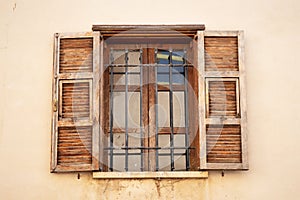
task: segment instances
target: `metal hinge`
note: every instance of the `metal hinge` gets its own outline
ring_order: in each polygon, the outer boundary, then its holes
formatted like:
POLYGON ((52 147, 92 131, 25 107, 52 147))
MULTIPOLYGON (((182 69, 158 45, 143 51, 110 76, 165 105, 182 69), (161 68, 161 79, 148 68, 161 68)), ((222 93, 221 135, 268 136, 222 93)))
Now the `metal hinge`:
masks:
POLYGON ((53 102, 53 111, 56 112, 57 112, 57 106, 58 108, 57 103, 58 102, 57 99, 54 99, 53 102))

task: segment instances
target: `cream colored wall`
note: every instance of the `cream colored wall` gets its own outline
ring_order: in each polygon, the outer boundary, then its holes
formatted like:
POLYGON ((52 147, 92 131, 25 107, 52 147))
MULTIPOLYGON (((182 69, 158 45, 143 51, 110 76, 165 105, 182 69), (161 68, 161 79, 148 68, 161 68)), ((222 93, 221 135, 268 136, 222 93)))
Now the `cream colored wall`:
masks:
POLYGON ((169 1, 153 0, 149 1, 127 0, 104 1, 100 0, 87 1, 69 0, 63 1, 13 0, 0 0, 0 147, 0 199, 159 199, 192 199, 227 200, 240 199, 244 200, 263 199, 298 199, 300 195, 299 185, 300 170, 300 148, 298 144, 300 139, 300 83, 299 79, 300 69, 298 60, 300 41, 299 37, 300 2, 296 0, 257 0, 247 1, 235 0, 217 1, 189 0, 181 1, 177 0, 169 1), (207 180, 92 180, 90 173, 81 174, 81 179, 77 180, 77 174, 49 174, 50 150, 52 54, 53 32, 65 32, 90 31, 92 24, 108 24, 163 24, 204 23, 207 30, 232 30, 241 29, 245 31, 248 104, 249 154, 250 170, 243 172, 226 172, 223 178, 220 172, 211 172, 207 180))

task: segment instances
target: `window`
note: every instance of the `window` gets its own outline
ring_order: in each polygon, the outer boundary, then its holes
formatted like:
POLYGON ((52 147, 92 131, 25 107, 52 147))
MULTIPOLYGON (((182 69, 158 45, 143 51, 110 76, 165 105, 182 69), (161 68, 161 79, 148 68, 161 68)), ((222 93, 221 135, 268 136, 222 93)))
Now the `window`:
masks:
POLYGON ((245 83, 243 40, 243 31, 225 32, 205 32, 203 25, 168 26, 113 26, 95 25, 92 33, 64 34, 56 34, 55 41, 53 91, 52 155, 51 172, 79 171, 126 172, 165 171, 195 171, 213 169, 247 169, 245 83))

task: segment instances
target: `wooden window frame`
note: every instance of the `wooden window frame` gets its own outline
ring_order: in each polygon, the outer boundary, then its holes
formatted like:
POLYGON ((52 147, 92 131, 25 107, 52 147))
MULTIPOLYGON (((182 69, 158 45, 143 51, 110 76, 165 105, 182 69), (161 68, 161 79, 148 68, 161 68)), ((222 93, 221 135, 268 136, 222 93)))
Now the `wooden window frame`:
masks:
MULTIPOLYGON (((155 85, 147 83, 155 83, 155 73, 154 66, 150 66, 149 68, 143 68, 143 114, 147 116, 147 117, 143 117, 143 124, 152 124, 150 129, 144 132, 145 134, 155 136, 156 132, 155 127, 155 113, 150 111, 149 112, 149 108, 155 104, 155 85), (149 117, 150 115, 153 117, 149 117)), ((143 60, 145 65, 155 63, 154 52, 154 47, 159 47, 159 49, 184 49, 184 47, 188 47, 187 51, 188 51, 187 57, 189 62, 194 60, 193 56, 196 46, 193 45, 194 42, 191 38, 189 44, 184 43, 182 44, 161 44, 151 43, 150 48, 147 43, 142 45, 143 49, 143 60)), ((189 155, 189 159, 193 161, 190 164, 191 171, 194 171, 198 169, 197 164, 199 161, 199 141, 192 142, 194 137, 196 138, 200 137, 195 135, 199 134, 197 129, 193 128, 197 133, 189 134, 190 145, 195 144, 195 148, 191 151, 195 151, 194 156, 189 155)), ((150 150, 146 150, 144 154, 144 167, 148 168, 148 172, 155 171, 155 162, 149 162, 150 159, 155 161, 155 152, 150 150)), ((102 124, 101 126, 106 134, 109 128, 105 128, 108 124, 108 119, 109 113, 107 109, 109 106, 108 99, 102 108, 104 109, 101 113, 102 124)), ((188 84, 192 85, 188 88, 193 90, 193 92, 198 92, 197 87, 194 83, 189 81, 197 79, 193 73, 196 69, 195 70, 195 66, 187 68, 187 74, 188 84)), ((107 57, 109 54, 109 49, 111 48, 115 50, 117 49, 136 48, 136 45, 126 44, 115 44, 111 45, 107 44, 104 53, 107 57)), ((102 80, 106 83, 101 87, 103 91, 99 93, 103 96, 109 96, 109 90, 103 86, 108 85, 109 79, 109 73, 106 68, 102 80)), ((150 137, 148 141, 148 137, 144 140, 145 147, 155 147, 155 137, 150 137)), ((196 119, 195 112, 188 112, 189 118, 192 125, 197 124, 196 119)), ((170 90, 169 86, 158 85, 158 91, 168 91, 170 90)), ((105 161, 102 163, 107 163, 106 157, 107 156, 103 150, 100 150, 101 157, 100 160, 105 161)), ((162 130, 158 131, 158 134, 167 133, 168 128, 162 128, 162 130)), ((101 165, 101 169, 104 171, 108 171, 108 166, 101 165)), ((195 110, 194 105, 189 103, 189 110, 195 110)), ((102 146, 107 146, 106 142, 107 141, 103 140, 102 146)), ((188 96, 189 101, 193 95, 191 95, 189 91, 188 96)), ((182 85, 180 91, 184 91, 184 85, 182 85)), ((103 59, 104 63, 108 63, 108 60, 103 59)), ((189 133, 193 132, 191 127, 189 129, 189 133)), ((105 66, 101 66, 101 68, 105 69, 105 66)), ((177 130, 178 126, 173 128, 177 130)), ((178 130, 184 131, 179 128, 178 130)), ((173 85, 174 88, 177 85, 173 85)), ((184 127, 181 129, 185 129, 184 127)))

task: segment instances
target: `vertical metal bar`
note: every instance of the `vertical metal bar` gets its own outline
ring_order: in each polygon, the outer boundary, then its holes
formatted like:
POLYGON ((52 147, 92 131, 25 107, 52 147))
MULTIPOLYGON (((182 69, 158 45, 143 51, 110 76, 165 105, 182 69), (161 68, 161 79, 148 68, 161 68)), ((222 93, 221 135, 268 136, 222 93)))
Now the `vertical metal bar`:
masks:
MULTIPOLYGON (((158 150, 158 144, 159 140, 158 135, 158 81, 157 76, 158 71, 157 69, 157 65, 155 67, 155 128, 156 126, 155 135, 155 155, 156 171, 160 170, 159 169, 159 165, 158 150)), ((158 51, 159 50, 155 49, 155 62, 153 63, 157 64, 157 56, 158 51)))
POLYGON ((126 49, 125 52, 125 132, 125 150, 125 171, 128 171, 128 49, 126 49))
MULTIPOLYGON (((110 171, 113 171, 113 145, 114 141, 113 134, 113 117, 114 119, 113 112, 113 103, 114 95, 113 91, 114 79, 114 68, 115 67, 111 66, 110 77, 110 171)), ((110 63, 112 64, 114 63, 113 50, 112 48, 110 51, 110 63)))
POLYGON ((173 82, 172 77, 173 76, 172 72, 173 68, 172 63, 172 56, 173 54, 171 49, 169 52, 169 89, 170 87, 169 95, 170 117, 170 125, 171 129, 170 138, 170 144, 171 162, 171 171, 173 171, 175 167, 174 166, 174 136, 173 119, 173 90, 172 86, 173 82))
POLYGON ((184 50, 183 58, 184 74, 184 94, 185 100, 184 98, 185 114, 185 140, 186 154, 185 152, 186 158, 186 170, 188 171, 190 168, 190 162, 189 141, 189 126, 188 109, 188 73, 188 66, 186 66, 186 59, 187 53, 185 48, 184 50))
POLYGON ((143 57, 143 49, 140 49, 140 59, 139 57, 140 63, 140 141, 142 149, 140 150, 141 152, 141 171, 144 171, 144 157, 143 153, 144 141, 144 135, 143 128, 144 130, 143 123, 143 90, 143 57))

